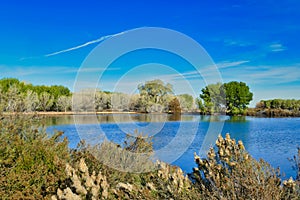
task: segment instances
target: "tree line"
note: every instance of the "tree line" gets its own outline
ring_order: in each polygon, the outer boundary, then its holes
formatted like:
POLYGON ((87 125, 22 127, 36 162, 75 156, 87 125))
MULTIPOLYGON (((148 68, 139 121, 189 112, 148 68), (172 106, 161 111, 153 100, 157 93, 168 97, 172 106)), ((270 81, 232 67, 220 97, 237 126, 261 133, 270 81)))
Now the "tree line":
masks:
POLYGON ((17 79, 11 78, 5 78, 0 80, 0 111, 5 112, 24 112, 47 111, 65 111, 70 109, 71 105, 71 92, 67 87, 55 85, 53 86, 46 86, 42 85, 36 86, 22 82, 17 79))
MULTIPOLYGON (((66 87, 59 85, 49 86, 28 84, 13 78, 5 78, 0 80, 0 111, 5 112, 25 112, 48 111, 60 111, 64 112, 72 110, 82 112, 91 111, 95 111, 99 112, 104 111, 131 111, 147 113, 176 113, 200 111, 201 114, 213 114, 218 113, 232 115, 243 115, 247 114, 248 105, 252 101, 253 95, 246 83, 242 82, 233 81, 226 83, 218 83, 205 86, 202 90, 198 98, 194 99, 194 97, 188 94, 175 95, 173 86, 158 79, 144 82, 146 83, 137 85, 138 93, 129 95, 124 93, 116 92, 102 91, 98 89, 86 89, 79 92, 73 93, 66 87), (73 103, 74 108, 72 108, 72 99, 73 103)), ((295 100, 274 99, 270 100, 262 100, 256 105, 256 109, 282 109, 292 111, 299 111, 300 107, 300 100, 295 100)))
POLYGON ((0 80, 0 111, 5 112, 25 112, 48 111, 62 111, 64 112, 72 110, 72 98, 75 94, 76 99, 75 110, 78 111, 133 111, 149 113, 158 112, 160 113, 165 112, 187 112, 196 110, 196 105, 193 97, 188 94, 175 95, 171 84, 158 80, 147 81, 143 84, 138 85, 138 89, 139 93, 131 95, 118 92, 111 92, 92 89, 83 90, 74 94, 66 87, 58 85, 48 86, 40 85, 36 86, 22 82, 14 78, 5 78, 0 80))
POLYGON ((261 109, 281 109, 293 111, 299 111, 300 107, 300 100, 290 99, 272 99, 268 100, 262 100, 258 103, 256 104, 256 108, 261 109))
POLYGON ((256 108, 248 109, 247 114, 248 115, 252 116, 273 117, 300 117, 300 100, 290 99, 271 99, 267 100, 262 100, 256 104, 256 108))
POLYGON ((83 90, 79 92, 74 94, 75 98, 73 98, 74 102, 74 106, 76 111, 105 111, 109 110, 118 111, 133 111, 147 113, 171 113, 186 112, 195 111, 197 108, 194 99, 191 95, 187 94, 175 95, 172 85, 168 83, 164 83, 163 81, 157 79, 155 80, 147 81, 143 84, 137 86, 139 93, 130 95, 128 94, 117 92, 111 92, 96 90, 83 90))

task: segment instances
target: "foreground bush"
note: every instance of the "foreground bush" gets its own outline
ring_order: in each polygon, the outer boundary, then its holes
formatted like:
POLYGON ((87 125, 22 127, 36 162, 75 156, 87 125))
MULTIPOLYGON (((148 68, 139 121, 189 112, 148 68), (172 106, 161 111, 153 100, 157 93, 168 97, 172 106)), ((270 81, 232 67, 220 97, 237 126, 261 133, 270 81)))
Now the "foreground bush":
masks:
POLYGON ((39 129, 33 127, 37 119, 34 117, 8 116, 6 117, 2 117, 0 123, 0 177, 0 195, 2 199, 40 199, 48 197, 55 193, 60 184, 65 178, 65 174, 64 167, 69 160, 69 155, 68 144, 66 140, 58 141, 59 136, 63 133, 58 133, 50 138, 43 132, 39 129))
POLYGON ((138 135, 135 139, 131 138, 127 138, 123 147, 117 144, 106 142, 99 146, 91 147, 81 144, 78 149, 71 152, 73 162, 71 164, 73 173, 69 173, 70 166, 66 166, 68 177, 71 181, 63 189, 59 189, 55 199, 64 199, 66 195, 73 196, 72 198, 103 199, 199 199, 199 192, 194 189, 192 183, 180 168, 159 161, 154 163, 149 160, 152 150, 151 142, 138 135), (133 173, 125 168, 130 168, 134 170, 146 170, 146 173, 133 173), (97 184, 90 188, 90 179, 95 180, 97 184), (102 163, 107 163, 111 161, 107 157, 113 158, 113 162, 108 166, 102 163), (94 192, 94 188, 99 188, 98 193, 94 192), (132 153, 145 153, 140 155, 135 155, 132 153), (121 170, 111 168, 111 166, 116 167, 121 170), (77 177, 79 177, 80 186, 77 177), (119 166, 117 164, 119 160, 119 166), (100 158, 102 156, 105 158, 100 158))
POLYGON ((283 182, 283 186, 281 186, 281 182, 279 170, 275 170, 266 162, 262 160, 257 161, 248 154, 245 150, 243 143, 240 140, 238 143, 227 134, 224 139, 221 135, 216 142, 216 149, 211 148, 209 151, 206 159, 202 159, 195 154, 195 161, 198 166, 191 175, 191 177, 194 181, 196 186, 202 192, 203 198, 208 199, 298 199, 300 194, 299 191, 299 183, 297 183, 291 179, 283 182))
POLYGON ((227 135, 225 139, 220 136, 217 141, 215 149, 210 149, 206 158, 202 159, 196 155, 195 160, 198 166, 188 178, 180 168, 161 162, 153 163, 148 159, 153 151, 151 142, 139 135, 134 138, 128 138, 123 145, 106 142, 100 145, 92 147, 85 145, 83 140, 76 149, 69 149, 67 140, 60 137, 63 133, 59 132, 49 138, 43 129, 35 125, 40 123, 37 117, 7 116, 0 118, 0 169, 0 199, 139 199, 299 199, 300 193, 299 185, 300 149, 298 155, 293 158, 294 166, 298 173, 296 182, 292 179, 281 181, 279 171, 274 169, 263 160, 257 161, 250 156, 245 150, 241 141, 237 143, 227 135), (128 167, 132 167, 133 164, 142 165, 143 170, 148 169, 148 173, 131 173, 125 170, 128 167), (109 162, 108 156, 119 162, 114 163, 123 171, 115 169, 102 163, 109 162), (140 157, 135 157, 133 153, 145 153, 140 157))

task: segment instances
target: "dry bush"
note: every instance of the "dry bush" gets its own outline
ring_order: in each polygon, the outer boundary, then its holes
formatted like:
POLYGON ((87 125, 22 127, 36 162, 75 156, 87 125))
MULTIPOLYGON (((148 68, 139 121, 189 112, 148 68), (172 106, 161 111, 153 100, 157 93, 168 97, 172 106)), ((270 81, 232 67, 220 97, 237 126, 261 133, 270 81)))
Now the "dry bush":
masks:
MULTIPOLYGON (((72 165, 78 177, 86 177, 86 175, 82 176, 78 164, 84 159, 90 175, 101 173, 107 181, 107 196, 104 198, 111 199, 198 199, 200 193, 192 187, 192 183, 180 168, 161 162, 154 163, 150 160, 153 150, 151 140, 147 139, 136 132, 137 137, 128 137, 124 144, 123 148, 119 145, 107 142, 96 148, 88 146, 82 141, 78 149, 72 152, 73 163, 72 165), (108 156, 114 164, 114 168, 119 161, 118 167, 137 167, 131 169, 140 170, 147 170, 143 173, 138 173, 126 172, 125 168, 120 168, 123 170, 120 170, 113 168, 109 165, 103 164, 104 157, 108 160, 108 156), (138 153, 142 153, 142 158, 138 153), (144 163, 144 167, 140 165, 144 163)), ((85 189, 85 194, 76 192, 74 189, 74 181, 69 181, 68 186, 61 189, 64 195, 70 195, 70 189, 76 195, 86 198, 89 194, 90 189, 85 186, 84 187, 86 178, 81 178, 81 184, 85 189)), ((101 188, 98 194, 103 194, 101 188)))
POLYGON ((202 191, 203 198, 208 199, 297 199, 297 193, 299 193, 298 185, 292 180, 285 182, 281 186, 281 181, 279 171, 274 169, 266 162, 262 160, 257 161, 248 154, 245 150, 243 143, 240 140, 238 143, 227 134, 225 138, 219 136, 216 142, 216 149, 211 148, 209 151, 206 159, 201 159, 199 156, 195 155, 195 160, 198 166, 191 175, 191 177, 194 181, 196 186, 202 191))
POLYGON ((66 139, 61 138, 63 133, 59 132, 51 137, 47 136, 44 130, 34 124, 40 124, 39 119, 34 116, 6 116, 0 118, 0 195, 1 199, 130 199, 299 199, 300 191, 299 168, 300 148, 297 155, 292 159, 298 174, 296 182, 292 179, 281 181, 279 171, 274 169, 263 160, 257 161, 250 156, 245 150, 241 141, 237 143, 227 135, 224 139, 219 135, 215 149, 211 148, 205 160, 195 155, 195 160, 198 166, 191 175, 189 179, 180 168, 161 162, 154 162, 150 159, 153 152, 151 140, 136 133, 136 137, 130 137, 121 145, 106 142, 95 147, 86 146, 83 140, 76 149, 70 150, 66 139), (136 170, 146 170, 146 173, 135 173, 125 172, 129 168, 136 170), (112 161, 117 168, 113 168, 102 161, 112 161))
POLYGON ((54 194, 60 183, 64 180, 65 174, 63 167, 69 158, 68 144, 66 140, 61 141, 59 138, 63 133, 59 132, 50 138, 45 134, 40 132, 38 127, 34 128, 36 117, 12 116, 1 117, 0 126, 0 169, 0 196, 4 199, 40 199, 48 197, 52 194, 54 194))

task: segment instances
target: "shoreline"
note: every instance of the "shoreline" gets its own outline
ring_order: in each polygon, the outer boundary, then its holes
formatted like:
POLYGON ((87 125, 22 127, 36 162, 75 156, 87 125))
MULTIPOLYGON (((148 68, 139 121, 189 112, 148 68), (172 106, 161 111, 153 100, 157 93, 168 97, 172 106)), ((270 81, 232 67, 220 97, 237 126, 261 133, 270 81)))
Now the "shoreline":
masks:
MULTIPOLYGON (((153 115, 166 114, 177 115, 173 113, 145 113, 133 111, 112 111, 84 112, 77 112, 69 111, 65 112, 51 111, 39 111, 37 112, 2 112, 1 114, 5 116, 18 115, 30 115, 51 116, 57 116, 78 115, 91 115, 112 114, 144 114, 148 115, 151 114, 153 115)), ((264 118, 295 118, 300 117, 300 112, 298 113, 291 112, 291 111, 275 109, 268 109, 262 110, 260 109, 250 108, 246 113, 245 115, 236 115, 238 116, 264 118)), ((220 114, 204 114, 200 112, 183 112, 179 114, 182 115, 190 115, 211 116, 217 116, 220 114)), ((223 115, 226 116, 231 116, 229 115, 223 115)))
POLYGON ((7 113, 9 112, 4 112, 1 114, 6 115, 42 115, 46 116, 65 115, 83 115, 106 114, 141 114, 138 112, 132 112, 114 111, 110 111, 92 112, 72 112, 74 111, 62 112, 51 111, 47 112, 47 111, 45 112, 13 112, 7 113))

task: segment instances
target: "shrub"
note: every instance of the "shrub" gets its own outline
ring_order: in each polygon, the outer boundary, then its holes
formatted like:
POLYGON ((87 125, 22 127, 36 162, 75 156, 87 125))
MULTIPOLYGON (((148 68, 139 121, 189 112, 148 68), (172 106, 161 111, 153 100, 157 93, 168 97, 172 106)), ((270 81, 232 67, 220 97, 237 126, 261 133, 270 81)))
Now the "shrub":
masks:
POLYGON ((0 196, 4 199, 23 199, 32 198, 39 199, 47 197, 55 193, 59 185, 64 179, 65 176, 64 167, 69 158, 68 145, 67 140, 59 141, 59 138, 62 134, 62 132, 58 132, 50 138, 37 127, 33 127, 37 119, 35 117, 7 116, 0 121, 0 166, 1 170, 0 179, 0 196))
POLYGON ((298 185, 291 179, 288 181, 283 182, 283 186, 281 186, 281 181, 279 171, 274 169, 266 162, 262 160, 257 161, 249 155, 246 151, 242 142, 240 140, 238 143, 227 134, 225 138, 219 136, 216 142, 216 149, 211 148, 208 153, 206 159, 201 159, 199 156, 195 155, 195 161, 198 167, 194 168, 193 172, 190 176, 194 182, 196 187, 202 191, 202 197, 206 199, 296 199, 299 194, 299 183, 298 185))
POLYGON ((69 150, 67 140, 61 138, 63 133, 59 131, 51 137, 47 136, 43 128, 38 125, 42 122, 35 116, 14 116, 0 117, 0 195, 2 199, 99 199, 227 199, 299 199, 300 193, 299 173, 300 163, 300 149, 298 149, 298 155, 293 158, 294 166, 298 174, 296 180, 292 179, 281 181, 279 171, 274 169, 263 160, 257 161, 247 153, 242 142, 236 142, 228 135, 224 138, 220 136, 216 142, 216 147, 209 150, 207 158, 202 159, 195 154, 195 159, 197 166, 190 175, 190 180, 180 168, 160 161, 154 162, 149 159, 153 152, 151 139, 144 137, 136 132, 136 137, 128 136, 123 145, 107 142, 91 147, 81 141, 77 149, 69 150), (126 172, 126 167, 141 167, 147 173, 138 173, 126 172), (104 161, 110 161, 109 156, 115 160, 116 169, 106 165, 104 161))

